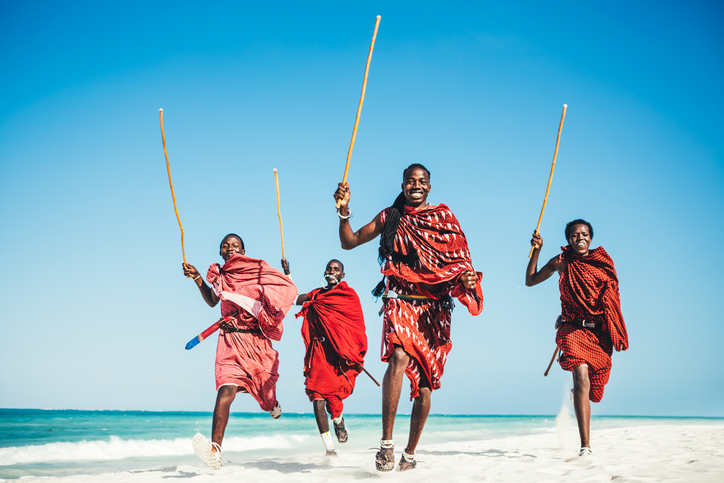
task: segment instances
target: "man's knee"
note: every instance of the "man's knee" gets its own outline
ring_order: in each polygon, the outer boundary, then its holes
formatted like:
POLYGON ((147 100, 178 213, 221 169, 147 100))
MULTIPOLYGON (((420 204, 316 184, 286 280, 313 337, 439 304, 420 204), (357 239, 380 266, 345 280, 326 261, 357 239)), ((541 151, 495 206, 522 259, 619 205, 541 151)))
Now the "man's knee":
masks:
POLYGON ((387 361, 394 370, 404 370, 407 366, 409 362, 409 356, 400 346, 396 346, 394 350, 387 361))
POLYGON ((418 395, 415 399, 420 401, 421 402, 426 402, 430 400, 432 391, 430 387, 420 387, 419 390, 418 395))
POLYGON ((237 387, 233 385, 224 385, 219 388, 217 396, 217 400, 221 403, 225 403, 230 404, 234 399, 236 395, 237 391, 237 387))
POLYGON ((590 380, 587 365, 581 365, 576 368, 572 371, 573 377, 573 384, 574 390, 579 391, 586 391, 586 392, 590 390, 590 380))

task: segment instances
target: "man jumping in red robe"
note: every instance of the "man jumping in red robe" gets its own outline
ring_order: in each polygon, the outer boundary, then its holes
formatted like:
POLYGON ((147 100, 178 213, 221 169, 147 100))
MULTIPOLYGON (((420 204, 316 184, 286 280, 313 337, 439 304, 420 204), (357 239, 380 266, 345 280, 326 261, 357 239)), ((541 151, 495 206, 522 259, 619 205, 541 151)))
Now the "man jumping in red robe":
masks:
POLYGON ((221 241, 220 254, 225 262, 223 266, 212 264, 208 270, 207 279, 211 286, 207 285, 196 268, 188 263, 183 265, 184 275, 193 279, 206 303, 212 308, 221 301, 221 312, 226 322, 220 326, 215 365, 217 396, 213 417, 211 443, 200 433, 194 437, 194 450, 213 469, 221 468, 221 446, 229 417, 230 406, 238 392, 248 393, 258 401, 262 410, 267 411, 277 420, 281 415, 281 407, 276 398, 276 383, 278 379, 278 353, 273 349, 271 340, 280 340, 283 332, 282 321, 297 296, 297 290, 291 280, 262 260, 246 257, 243 240, 237 235, 229 234, 221 241))
MULTIPOLYGON (((341 443, 347 442, 348 434, 342 413, 344 400, 353 392, 356 378, 362 369, 367 346, 364 318, 357 293, 343 281, 345 275, 343 264, 338 260, 331 260, 326 267, 324 275, 328 285, 298 296, 295 304, 304 306, 296 317, 303 316, 302 333, 306 348, 304 363, 304 369, 306 392, 312 402, 319 431, 328 455, 336 455, 329 430, 325 408, 332 418, 337 439, 341 443)), ((281 260, 285 274, 290 275, 288 260, 281 260)))
POLYGON ((592 225, 584 220, 578 219, 567 224, 565 231, 568 246, 562 248, 562 253, 549 260, 547 264, 538 271, 537 264, 543 241, 539 234, 534 233, 531 242, 534 250, 526 271, 526 286, 533 286, 543 282, 556 272, 560 274, 559 286, 561 295, 561 315, 556 325, 557 330, 556 343, 561 352, 560 367, 573 373, 573 400, 581 443, 580 457, 592 456, 590 445, 590 401, 598 403, 602 399, 605 385, 609 378, 613 348, 619 351, 628 349, 628 335, 621 311, 618 279, 612 260, 603 247, 588 251, 593 237, 592 225))
POLYGON ((430 410, 431 392, 440 387, 446 359, 451 348, 450 333, 452 298, 456 298, 466 306, 472 315, 478 315, 483 309, 483 295, 478 281, 483 275, 474 270, 466 239, 454 214, 443 204, 435 206, 426 203, 431 188, 429 171, 421 164, 413 164, 403 171, 402 192, 391 207, 385 209, 369 223, 355 233, 350 226, 350 191, 347 183, 340 183, 333 197, 340 203, 338 213, 340 218, 339 235, 343 249, 352 249, 381 235, 379 254, 386 283, 381 281, 374 293, 384 296, 384 306, 382 360, 389 363, 383 382, 381 450, 376 454, 376 469, 387 472, 394 468, 393 430, 404 374, 410 379, 413 404, 408 442, 400 462, 400 471, 416 467, 415 451, 430 410))

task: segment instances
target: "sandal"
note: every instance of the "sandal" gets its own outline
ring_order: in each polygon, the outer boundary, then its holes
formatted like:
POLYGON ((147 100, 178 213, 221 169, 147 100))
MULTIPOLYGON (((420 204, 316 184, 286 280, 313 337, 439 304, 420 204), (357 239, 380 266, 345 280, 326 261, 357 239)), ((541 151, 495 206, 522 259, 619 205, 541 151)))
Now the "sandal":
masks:
POLYGON ((394 446, 387 448, 381 446, 379 451, 376 454, 375 460, 376 468, 379 471, 387 472, 393 470, 395 465, 394 452, 394 446))
POLYGON ((344 419, 342 418, 339 424, 333 421, 334 428, 335 432, 338 442, 343 443, 347 442, 348 438, 348 432, 345 425, 344 419))
POLYGON ((216 471, 222 467, 221 448, 217 443, 211 442, 204 436, 201 433, 197 433, 192 439, 192 443, 194 451, 205 463, 216 471))
POLYGON ((581 447, 578 457, 592 457, 593 455, 592 451, 590 447, 581 447))
POLYGON ((417 462, 414 454, 410 456, 407 452, 403 452, 399 465, 399 471, 405 471, 415 469, 417 462))

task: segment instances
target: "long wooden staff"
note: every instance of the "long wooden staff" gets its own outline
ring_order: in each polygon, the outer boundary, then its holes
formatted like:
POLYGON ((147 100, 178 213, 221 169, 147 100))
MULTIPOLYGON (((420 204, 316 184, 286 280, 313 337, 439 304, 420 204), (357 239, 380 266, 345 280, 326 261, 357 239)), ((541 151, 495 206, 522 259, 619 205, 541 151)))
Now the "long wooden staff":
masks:
MULTIPOLYGON (((551 184, 554 171, 557 154, 558 151, 561 133, 567 107, 567 104, 564 104, 561 118, 558 131, 557 138, 553 160, 548 182, 545 197, 535 232, 535 234, 538 234, 543 214, 546 207, 547 200, 551 184)), ((528 257, 531 258, 534 249, 535 248, 531 247, 528 257)))
MULTIPOLYGON (((346 183, 349 170, 352 153, 356 137, 356 133, 358 128, 360 116, 365 96, 368 73, 377 33, 381 18, 378 14, 376 21, 370 47, 365 70, 362 90, 357 112, 350 145, 348 152, 344 174, 342 183, 346 183)), ((341 201, 338 200, 336 206, 339 209, 341 201)))
POLYGON ((280 207, 280 199, 278 177, 277 170, 275 167, 273 170, 274 174, 276 187, 276 191, 277 209, 280 227, 281 241, 281 245, 282 259, 285 259, 284 252, 284 243, 283 228, 281 212, 280 207))
POLYGON ((544 377, 548 377, 547 376, 554 362, 559 351, 559 347, 557 345, 556 348, 549 364, 544 374, 544 377))
POLYGON ((177 218, 181 233, 181 241, 182 253, 184 264, 186 264, 184 244, 184 232, 178 212, 173 187, 170 170, 170 166, 166 147, 164 130, 163 121, 163 109, 160 109, 160 123, 164 153, 166 161, 167 170, 169 179, 169 183, 171 191, 176 218, 177 218))

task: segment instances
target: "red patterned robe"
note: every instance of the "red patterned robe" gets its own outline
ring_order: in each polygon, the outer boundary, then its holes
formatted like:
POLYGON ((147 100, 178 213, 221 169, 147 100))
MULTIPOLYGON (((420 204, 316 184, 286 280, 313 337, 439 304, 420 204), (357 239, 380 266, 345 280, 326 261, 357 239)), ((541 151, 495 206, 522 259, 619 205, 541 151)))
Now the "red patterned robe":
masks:
MULTIPOLYGON (((480 283, 473 289, 464 288, 458 278, 464 271, 474 271, 466 238, 455 216, 445 204, 417 209, 408 206, 404 207, 394 242, 394 250, 407 255, 414 247, 420 259, 411 267, 401 263, 396 266, 388 260, 382 268, 382 273, 387 276, 388 291, 399 295, 424 296, 429 299, 420 301, 388 297, 384 308, 382 360, 386 362, 398 345, 410 356, 410 361, 405 372, 411 383, 411 399, 418 396, 423 374, 433 390, 440 389, 445 362, 452 346, 450 338, 451 312, 444 299, 446 295, 456 298, 466 306, 470 314, 477 315, 483 311, 483 296, 480 283), (440 292, 432 294, 420 284, 443 284, 440 292)), ((381 222, 385 225, 389 211, 389 207, 381 212, 381 222)), ((477 272, 479 283, 483 273, 477 272)))
POLYGON ((561 274, 559 284, 563 319, 570 321, 586 320, 596 323, 596 329, 588 329, 564 323, 558 330, 555 341, 561 350, 560 365, 564 370, 571 371, 585 363, 588 367, 590 383, 590 400, 599 403, 603 396, 605 385, 608 381, 611 367, 611 356, 614 348, 619 351, 628 349, 628 335, 621 311, 618 280, 613 261, 603 247, 598 247, 582 257, 577 255, 568 247, 562 247, 563 252, 560 256, 567 262, 566 270, 561 274))
POLYGON ((325 399, 327 411, 334 419, 343 412, 343 400, 352 393, 357 375, 361 372, 367 347, 367 341, 363 314, 357 293, 343 281, 330 290, 316 289, 308 294, 309 298, 296 317, 303 316, 302 333, 306 348, 304 363, 304 369, 306 392, 312 402, 317 399, 325 399))
POLYGON ((237 391, 250 393, 259 403, 262 410, 271 411, 276 403, 276 383, 278 379, 278 353, 273 349, 271 340, 280 340, 283 330, 282 320, 296 298, 297 290, 289 278, 263 261, 234 253, 222 267, 218 264, 211 265, 207 274, 207 280, 216 294, 221 300, 221 312, 223 316, 231 316, 235 311, 239 314, 232 318, 232 325, 237 328, 251 330, 255 332, 226 332, 220 328, 217 348, 215 369, 216 389, 228 384, 237 386, 237 391))

